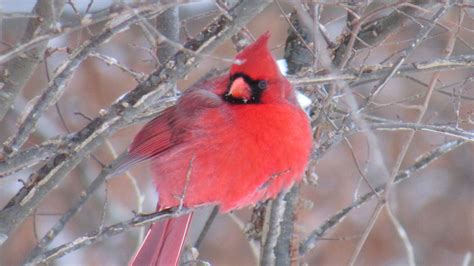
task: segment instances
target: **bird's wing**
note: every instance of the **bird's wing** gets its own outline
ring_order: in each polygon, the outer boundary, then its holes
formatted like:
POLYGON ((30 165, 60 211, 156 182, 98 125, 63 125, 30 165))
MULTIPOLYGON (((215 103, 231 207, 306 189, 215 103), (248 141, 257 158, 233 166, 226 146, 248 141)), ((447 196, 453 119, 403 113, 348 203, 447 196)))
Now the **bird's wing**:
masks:
POLYGON ((212 90, 197 88, 191 88, 182 95, 175 106, 169 107, 162 112, 155 118, 149 122, 138 132, 129 148, 128 153, 121 158, 118 169, 114 174, 119 174, 134 165, 152 158, 171 147, 179 144, 186 140, 186 134, 195 118, 199 114, 201 110, 208 108, 215 108, 222 104, 222 100, 220 96, 215 94, 212 90))
MULTIPOLYGON (((193 125, 202 110, 208 108, 217 108, 222 102, 221 97, 211 91, 194 87, 190 90, 184 93, 175 106, 168 108, 157 117, 146 125, 136 136, 130 147, 128 154, 129 158, 129 162, 133 164, 140 161, 148 160, 160 155, 164 151, 186 142, 187 132, 193 125)), ((178 265, 180 255, 191 219, 191 214, 187 214, 180 217, 172 218, 165 221, 161 221, 151 226, 144 241, 136 254, 129 263, 130 266, 143 265, 178 265)), ((160 204, 157 204, 157 210, 161 209, 160 204)))
POLYGON ((154 265, 165 265, 174 266, 178 265, 179 260, 188 229, 189 229, 192 216, 192 212, 178 217, 168 219, 163 221, 159 221, 151 226, 143 242, 135 255, 130 261, 129 266, 154 265))

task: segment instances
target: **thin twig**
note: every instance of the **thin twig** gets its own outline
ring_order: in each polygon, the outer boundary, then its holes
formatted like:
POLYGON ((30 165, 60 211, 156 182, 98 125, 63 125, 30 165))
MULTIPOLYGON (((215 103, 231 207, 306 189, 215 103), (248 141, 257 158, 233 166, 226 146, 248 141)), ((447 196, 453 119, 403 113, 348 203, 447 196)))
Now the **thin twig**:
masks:
MULTIPOLYGON (((289 76, 289 79, 293 85, 300 86, 318 84, 324 84, 339 81, 352 81, 352 87, 361 85, 373 81, 379 80, 380 78, 388 76, 394 65, 389 66, 375 65, 369 65, 361 68, 348 70, 340 74, 321 75, 317 75, 306 77, 295 77, 289 76)), ((408 74, 412 74, 424 72, 455 70, 465 68, 474 68, 474 55, 461 55, 444 58, 438 58, 430 60, 402 65, 394 75, 394 77, 403 77, 408 74)))
MULTIPOLYGON (((427 6, 428 4, 432 4, 432 0, 414 0, 411 5, 405 6, 399 9, 396 9, 391 13, 376 20, 365 23, 361 26, 361 30, 357 36, 357 40, 354 45, 354 49, 358 50, 363 48, 375 46, 386 39, 389 35, 398 31, 409 18, 406 14, 412 16, 420 12, 419 8, 415 8, 416 6, 421 7, 427 6)), ((352 36, 347 34, 344 39, 336 49, 334 62, 337 66, 341 60, 342 56, 345 52, 346 46, 352 36)), ((382 9, 387 8, 383 4, 382 9)), ((362 18, 364 21, 364 16, 362 18)))
POLYGON ((399 71, 402 65, 416 48, 422 43, 431 31, 432 31, 436 24, 446 12, 449 8, 451 6, 447 4, 440 8, 432 17, 429 25, 422 28, 416 36, 415 40, 406 48, 401 52, 401 55, 397 61, 393 65, 393 66, 389 72, 371 91, 367 97, 365 101, 361 106, 359 112, 365 109, 368 105, 376 96, 387 84, 392 77, 399 71))
MULTIPOLYGON (((162 98, 171 87, 168 82, 178 77, 182 77, 189 72, 199 59, 183 50, 178 52, 169 62, 152 73, 147 80, 141 83, 132 91, 128 93, 112 105, 109 109, 105 110, 85 127, 72 135, 72 140, 68 145, 68 152, 59 154, 53 158, 50 162, 37 171, 33 177, 9 202, 0 213, 0 239, 6 240, 13 230, 21 224, 32 212, 47 194, 56 187, 63 178, 80 162, 104 141, 104 137, 108 136, 124 126, 129 124, 138 116, 142 116, 145 107, 158 98, 162 98)), ((234 34, 267 6, 270 2, 245 0, 240 2, 229 11, 233 21, 224 16, 219 16, 193 39, 187 42, 185 46, 189 49, 203 53, 209 52, 234 34)))
POLYGON ((374 123, 370 124, 370 129, 386 131, 404 131, 408 130, 415 131, 421 130, 422 131, 434 132, 449 136, 455 137, 469 141, 474 141, 474 132, 467 131, 459 128, 447 126, 439 125, 427 125, 419 123, 409 123, 390 121, 392 122, 374 123))
MULTIPOLYGON (((40 42, 32 49, 6 63, 4 70, 0 72, 0 83, 3 83, 3 87, 0 90, 0 121, 2 121, 5 115, 12 105, 15 99, 22 89, 27 83, 43 57, 44 53, 48 44, 47 39, 40 42)), ((65 3, 62 1, 38 0, 34 8, 34 16, 29 19, 27 27, 21 40, 26 41, 34 38, 39 34, 46 32, 55 26, 62 12, 65 3)))
MULTIPOLYGON (((245 232, 245 223, 238 217, 233 213, 229 213, 225 216, 229 217, 232 222, 239 228, 241 232, 245 232)), ((249 245, 252 252, 253 257, 258 261, 259 257, 259 251, 258 244, 253 240, 249 240, 249 245)))
POLYGON ((0 160, 0 179, 5 178, 14 173, 31 167, 43 161, 44 161, 58 153, 63 152, 65 149, 62 147, 67 140, 62 139, 64 138, 60 138, 55 140, 49 140, 44 143, 40 144, 18 152, 15 156, 5 158, 4 160, 0 160))
MULTIPOLYGON (((300 256, 305 255, 310 250, 315 247, 316 243, 325 235, 327 231, 338 224, 353 210, 358 208, 369 201, 371 199, 375 197, 375 193, 371 191, 359 197, 359 198, 348 206, 339 211, 310 233, 301 243, 299 247, 299 252, 300 256)), ((395 179, 395 185, 410 178, 418 171, 425 168, 433 162, 449 152, 468 142, 464 140, 452 140, 424 154, 412 165, 405 170, 398 173, 395 179)), ((375 188, 375 192, 382 193, 387 185, 382 185, 375 188)))
MULTIPOLYGON (((395 165, 391 171, 390 178, 387 184, 387 188, 384 192, 382 204, 377 205, 373 216, 372 216, 368 225, 364 231, 363 235, 358 242, 349 262, 349 265, 354 265, 360 252, 368 237, 381 211, 389 199, 390 191, 395 181, 398 172, 411 144, 415 134, 415 131, 411 131, 406 142, 402 147, 400 152, 396 160, 395 165)), ((432 23, 427 27, 418 33, 414 43, 404 51, 402 57, 401 56, 394 68, 395 70, 400 64, 400 62, 404 62, 409 54, 422 42, 433 28, 435 24, 449 8, 451 4, 446 4, 439 9, 431 19, 432 23)), ((439 71, 433 75, 433 76, 422 106, 421 111, 416 120, 416 123, 420 123, 423 118, 429 103, 439 76, 439 71)), ((384 80, 375 87, 367 98, 369 100, 375 96, 388 81, 384 80)), ((405 235, 399 234, 404 243, 409 242, 409 238, 403 238, 405 235)), ((399 232, 404 231, 404 229, 396 231, 399 232)), ((405 244, 405 246, 411 246, 411 244, 405 244)), ((410 254, 409 257, 413 257, 410 254)))
POLYGON ((122 158, 127 154, 122 154, 109 165, 103 168, 99 175, 94 180, 85 191, 82 192, 79 200, 66 212, 62 216, 56 223, 44 236, 39 242, 32 250, 26 259, 26 263, 32 263, 42 254, 44 249, 49 245, 64 228, 71 219, 84 205, 90 196, 97 191, 106 180, 106 178, 116 171, 120 165, 122 158))
MULTIPOLYGON (((142 213, 143 211, 144 196, 143 196, 137 181, 135 177, 129 172, 131 171, 126 171, 125 174, 130 183, 136 198, 136 207, 135 211, 138 213, 142 213)), ((116 151, 112 144, 109 140, 106 140, 106 145, 112 155, 114 159, 116 159, 120 156, 116 151)), ((138 249, 140 245, 144 238, 145 234, 145 228, 142 227, 139 231, 139 234, 137 238, 137 247, 138 249)))
MULTIPOLYGON (((59 96, 64 90, 68 81, 70 80, 75 71, 79 66, 89 55, 92 52, 102 44, 109 40, 112 36, 142 19, 142 18, 138 16, 134 16, 113 27, 104 29, 102 33, 93 38, 74 51, 71 57, 58 67, 58 72, 50 83, 48 88, 44 91, 34 106, 22 122, 13 138, 6 143, 3 149, 6 154, 10 154, 14 153, 20 149, 34 129, 42 113, 46 111, 48 107, 52 106, 59 98, 59 96)), ((145 11, 141 16, 146 17, 156 16, 161 10, 156 11, 145 11)))
POLYGON ((406 252, 407 256, 407 261, 409 266, 416 266, 414 249, 407 232, 399 220, 395 215, 390 207, 386 207, 385 209, 389 217, 397 231, 398 234, 402 242, 406 252))
MULTIPOLYGON (((70 33, 74 31, 82 29, 98 23, 106 21, 122 16, 127 17, 131 7, 135 11, 142 12, 157 9, 166 8, 167 6, 161 4, 151 3, 146 3, 130 3, 122 8, 117 8, 113 9, 107 8, 93 14, 88 14, 80 20, 68 25, 66 23, 59 28, 55 27, 49 31, 41 34, 37 34, 34 38, 29 39, 25 42, 20 44, 16 44, 13 48, 4 53, 0 54, 0 65, 8 61, 22 53, 27 51, 39 43, 48 40, 53 39, 62 35, 70 33)), ((176 0, 177 3, 187 3, 193 1, 187 0, 176 0)))
POLYGON ((194 245, 195 248, 199 249, 199 248, 201 244, 208 232, 213 222, 217 216, 219 211, 219 207, 217 206, 216 206, 212 209, 211 213, 206 221, 206 222, 194 245))
POLYGON ((27 265, 50 262, 51 261, 83 247, 88 246, 108 238, 119 234, 134 228, 147 225, 162 220, 180 216, 190 212, 193 210, 181 208, 180 210, 166 210, 149 214, 139 214, 126 221, 107 226, 78 238, 73 241, 44 252, 28 263, 27 265))

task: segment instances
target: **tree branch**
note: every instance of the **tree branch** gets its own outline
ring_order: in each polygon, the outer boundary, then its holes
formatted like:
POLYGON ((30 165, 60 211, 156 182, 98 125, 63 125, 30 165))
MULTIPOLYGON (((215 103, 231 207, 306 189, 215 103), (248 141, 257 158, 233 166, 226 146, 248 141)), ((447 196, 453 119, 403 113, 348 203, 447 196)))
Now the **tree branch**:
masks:
MULTIPOLYGON (((171 6, 169 5, 156 4, 153 0, 152 3, 131 3, 121 6, 115 6, 89 14, 85 14, 80 20, 71 22, 66 22, 59 27, 55 27, 39 34, 37 34, 33 37, 19 44, 17 44, 11 49, 1 54, 0 55, 0 65, 16 57, 22 53, 26 52, 39 43, 85 28, 96 24, 114 19, 118 17, 125 17, 130 15, 131 11, 141 13, 139 12, 149 11, 157 9, 165 9, 171 6)), ((190 2, 192 0, 176 0, 172 6, 177 4, 190 2)))
POLYGON ((115 103, 106 111, 92 121, 85 127, 73 135, 68 146, 68 152, 58 154, 37 172, 31 179, 10 201, 0 213, 0 238, 5 241, 11 233, 36 207, 49 192, 56 187, 59 183, 71 170, 97 147, 103 143, 105 137, 110 135, 128 124, 143 111, 147 104, 163 96, 170 88, 169 81, 179 77, 183 77, 199 60, 195 53, 205 54, 209 52, 235 33, 268 5, 269 1, 258 1, 245 0, 240 2, 228 12, 232 20, 225 16, 220 16, 216 19, 192 40, 188 41, 185 45, 186 50, 181 50, 165 64, 150 75, 147 80, 141 83, 132 91, 128 93, 115 103))
POLYGON ((371 129, 387 131, 411 130, 414 131, 420 130, 424 131, 440 133, 444 135, 452 136, 458 138, 471 142, 474 141, 474 132, 467 131, 462 129, 448 126, 440 125, 430 125, 415 123, 393 122, 385 122, 381 123, 375 123, 369 124, 370 128, 371 129))
MULTIPOLYGON (((102 230, 97 230, 75 240, 44 252, 31 262, 36 263, 47 262, 65 255, 73 251, 86 246, 91 245, 115 235, 122 233, 136 227, 146 225, 161 220, 182 215, 192 210, 182 209, 180 210, 167 210, 150 214, 140 214, 129 220, 102 228, 102 230)), ((299 245, 299 254, 302 256, 316 245, 317 241, 323 237, 327 231, 339 223, 354 209, 356 209, 366 203, 375 196, 375 192, 371 191, 360 197, 349 206, 339 211, 324 223, 310 233, 306 239, 299 245)), ((406 180, 411 177, 418 171, 427 167, 427 166, 447 153, 459 147, 467 142, 463 140, 456 140, 448 142, 425 154, 421 157, 411 166, 397 175, 396 184, 406 180)), ((384 191, 385 186, 383 185, 376 188, 377 193, 384 191)))
POLYGON ((277 245, 278 238, 280 234, 281 230, 281 222, 283 218, 286 206, 285 196, 286 194, 285 192, 281 192, 276 199, 272 200, 270 205, 268 206, 269 212, 269 219, 265 219, 268 224, 267 229, 268 231, 263 233, 263 236, 265 236, 262 241, 262 247, 260 264, 265 266, 270 265, 276 265, 276 255, 274 249, 277 245))
POLYGON ((157 11, 146 11, 142 14, 132 17, 113 27, 107 28, 100 34, 89 41, 87 41, 80 47, 73 52, 71 57, 58 67, 58 72, 52 80, 50 81, 49 86, 43 93, 33 107, 21 122, 17 132, 12 139, 7 141, 3 148, 5 154, 10 154, 14 153, 20 149, 34 129, 42 113, 44 112, 58 100, 65 89, 67 83, 72 77, 75 71, 84 60, 101 45, 104 43, 117 33, 127 28, 131 25, 141 20, 141 16, 146 17, 154 16, 162 11, 162 9, 157 11))
POLYGON ((123 158, 127 154, 122 154, 106 167, 104 167, 100 173, 89 186, 86 190, 82 192, 80 197, 78 201, 67 211, 61 217, 56 223, 43 237, 38 243, 32 250, 26 260, 25 264, 33 263, 39 258, 44 250, 59 234, 63 230, 66 225, 77 212, 79 212, 89 198, 98 190, 108 177, 115 173, 120 166, 123 158))
POLYGON ((78 238, 71 242, 62 245, 42 253, 32 261, 26 264, 28 265, 51 262, 51 261, 83 247, 88 246, 103 240, 130 230, 130 229, 150 224, 162 220, 180 216, 190 212, 190 209, 170 210, 166 210, 149 214, 139 214, 132 218, 126 221, 107 226, 78 238))
MULTIPOLYGON (((316 84, 325 84, 337 81, 350 81, 352 86, 357 86, 378 80, 383 77, 388 75, 393 66, 393 65, 386 66, 378 65, 368 65, 358 69, 350 69, 339 75, 317 75, 306 77, 289 77, 292 84, 302 86, 316 84)), ((474 68, 474 55, 468 54, 464 55, 452 56, 448 58, 437 58, 430 60, 405 64, 400 67, 393 77, 403 77, 410 74, 414 74, 423 72, 446 71, 469 68, 474 68)))
MULTIPOLYGON (((377 20, 366 23, 361 26, 361 30, 358 32, 356 40, 353 45, 353 49, 357 50, 377 45, 384 40, 390 35, 395 33, 412 17, 419 13, 421 9, 408 5, 399 9, 395 9, 392 13, 387 16, 384 16, 377 20)), ((337 66, 341 63, 351 40, 352 34, 347 34, 335 50, 335 57, 334 62, 337 66)), ((430 0, 415 0, 410 2, 417 7, 424 7, 434 3, 436 1, 430 0)))
MULTIPOLYGON (((3 83, 3 87, 0 90, 0 121, 2 121, 5 115, 12 105, 14 100, 21 90, 26 84, 32 75, 38 64, 43 58, 44 53, 48 44, 48 39, 37 43, 37 45, 30 50, 26 52, 21 56, 18 56, 6 63, 3 72, 0 73, 0 84, 3 83)), ((63 8, 65 4, 65 0, 58 1, 52 0, 38 0, 34 8, 34 12, 35 16, 29 19, 28 25, 26 31, 21 39, 23 43, 35 37, 39 34, 46 32, 55 27, 58 20, 62 13, 63 8)))
POLYGON ((39 145, 36 145, 27 149, 20 151, 14 156, 5 158, 4 160, 0 160, 0 179, 7 176, 19 171, 33 166, 43 161, 44 161, 58 153, 65 152, 66 149, 63 148, 69 139, 67 138, 50 139, 39 145))
MULTIPOLYGON (((37 146, 30 148, 8 157, 0 161, 0 178, 7 176, 20 170, 36 164, 50 156, 55 156, 63 150, 57 148, 66 144, 70 140, 66 139, 54 141, 58 144, 55 146, 48 142, 43 143, 37 146), (34 154, 42 154, 38 157, 34 154)), ((372 66, 366 66, 360 69, 355 69, 349 70, 340 75, 318 75, 311 77, 289 77, 291 83, 297 86, 302 86, 314 84, 326 84, 342 80, 351 81, 353 87, 377 80, 387 74, 391 66, 382 67, 374 65, 372 66)), ((452 56, 446 59, 440 58, 419 62, 404 65, 400 67, 399 72, 395 77, 403 77, 410 74, 425 72, 462 69, 467 68, 474 68, 474 55, 461 55, 459 56, 452 56)), ((397 130, 396 127, 399 126, 401 130, 406 130, 410 129, 430 131, 444 133, 448 133, 453 136, 465 138, 471 138, 471 133, 445 126, 436 126, 432 125, 423 128, 423 125, 413 125, 391 121, 384 121, 389 124, 379 124, 373 125, 372 129, 385 130, 397 130), (390 127, 384 129, 383 125, 390 127)), ((146 110, 152 110, 152 112, 146 111, 141 118, 137 117, 133 123, 147 121, 151 117, 156 115, 156 108, 164 104, 174 103, 175 99, 173 97, 165 101, 159 101, 152 107, 146 110)), ((465 100, 474 100, 469 97, 455 94, 465 100)), ((446 94, 447 92, 437 87, 436 92, 446 94)))
MULTIPOLYGON (((358 208, 366 203, 370 200, 375 197, 376 193, 374 192, 380 193, 385 190, 385 185, 382 185, 375 188, 375 192, 371 191, 361 196, 351 204, 339 211, 311 232, 301 243, 299 247, 299 252, 300 256, 305 255, 310 250, 315 247, 316 243, 326 234, 328 230, 340 223, 351 211, 358 208)), ((424 154, 412 165, 402 172, 399 172, 395 179, 395 185, 410 178, 418 171, 427 167, 427 166, 447 153, 461 146, 468 142, 465 140, 453 140, 455 141, 450 141, 424 154)))

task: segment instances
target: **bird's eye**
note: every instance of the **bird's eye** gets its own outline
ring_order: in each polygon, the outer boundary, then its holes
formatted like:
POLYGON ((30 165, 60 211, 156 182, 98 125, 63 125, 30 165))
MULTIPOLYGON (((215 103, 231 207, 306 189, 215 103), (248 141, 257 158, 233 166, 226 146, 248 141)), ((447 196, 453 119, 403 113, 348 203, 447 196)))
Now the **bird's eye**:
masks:
POLYGON ((258 83, 258 88, 262 90, 266 89, 268 85, 266 80, 260 80, 258 83))

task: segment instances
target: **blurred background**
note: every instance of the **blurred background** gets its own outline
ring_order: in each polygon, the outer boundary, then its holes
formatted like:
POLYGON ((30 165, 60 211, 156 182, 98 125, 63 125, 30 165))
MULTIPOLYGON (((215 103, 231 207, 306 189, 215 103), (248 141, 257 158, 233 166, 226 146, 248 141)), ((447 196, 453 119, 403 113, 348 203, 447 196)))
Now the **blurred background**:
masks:
MULTIPOLYGON (((390 207, 407 234, 412 245, 416 262, 420 265, 462 265, 469 262, 474 248, 474 148, 472 139, 416 172, 407 180, 393 187, 390 194, 390 207)), ((270 44, 275 58, 283 59, 288 36, 292 31, 287 19, 298 6, 312 16, 317 8, 328 41, 336 47, 323 46, 324 52, 315 48, 317 60, 306 70, 289 77, 293 81, 316 74, 320 75, 335 74, 324 62, 324 54, 330 55, 350 33, 347 28, 349 10, 359 8, 361 18, 370 14, 366 22, 376 21, 404 8, 418 5, 416 14, 409 14, 400 29, 392 32, 381 42, 368 48, 358 48, 342 71, 356 72, 365 66, 389 67, 401 56, 401 51, 410 45, 443 4, 435 1, 387 1, 383 3, 368 1, 300 1, 280 1, 271 4, 246 26, 245 35, 257 37, 268 30, 272 33, 270 44)), ((395 129, 391 130, 354 130, 346 135, 347 141, 337 141, 311 162, 308 176, 317 177, 317 184, 302 183, 296 207, 294 241, 298 243, 340 210, 352 204, 357 197, 371 190, 361 177, 360 169, 375 187, 386 182, 411 131, 395 129)), ((137 86, 138 82, 131 73, 92 55, 79 65, 56 104, 43 113, 34 132, 22 148, 27 149, 55 137, 80 130, 123 95, 137 86)), ((143 122, 120 130, 93 152, 95 158, 87 157, 58 184, 0 248, 0 265, 17 265, 23 262, 37 242, 74 203, 102 169, 101 163, 107 164, 128 146, 143 122)), ((52 248, 75 239, 101 227, 129 219, 137 212, 152 212, 156 203, 156 195, 147 167, 136 167, 127 175, 123 174, 107 181, 48 247, 52 248)), ((32 106, 45 89, 56 68, 69 59, 70 53, 107 27, 107 22, 100 22, 52 36, 47 45, 47 52, 15 99, 11 108, 0 123, 0 143, 16 134, 21 118, 32 106)), ((425 114, 419 124, 444 126, 472 133, 474 129, 474 71, 472 61, 466 68, 441 68, 425 114)), ((469 1, 458 1, 450 7, 419 46, 406 59, 406 66, 445 57, 451 38, 455 39, 451 56, 474 55, 474 4, 469 1)), ((252 252, 244 228, 250 219, 252 207, 227 214, 218 215, 199 249, 198 259, 216 265, 255 265, 259 261, 252 252)), ((394 121, 416 123, 430 82, 436 72, 414 72, 391 79, 362 114, 394 121)), ((310 265, 347 265, 377 205, 377 200, 373 199, 359 208, 352 210, 344 220, 331 228, 314 247, 298 259, 298 263, 310 265)), ((96 50, 97 54, 109 57, 138 75, 146 76, 162 63, 156 60, 156 49, 139 25, 135 25, 117 34, 96 50)), ((134 229, 78 250, 50 262, 59 265, 126 265, 137 247, 140 229, 134 229)), ((408 265, 405 247, 385 210, 379 215, 356 261, 356 265, 408 265)), ((24 42, 23 36, 36 1, 0 0, 1 50, 2 54, 24 42)), ((183 44, 223 12, 222 7, 230 7, 238 1, 229 1, 228 6, 218 1, 181 1, 176 6, 181 24, 179 42, 183 44)), ((226 69, 237 50, 230 39, 203 58, 198 66, 177 83, 178 90, 183 91, 211 71, 226 69)), ((343 81, 330 100, 334 107, 328 118, 340 124, 340 110, 350 112, 353 99, 360 105, 380 79, 355 86, 343 81)), ((449 134, 421 130, 416 132, 400 168, 405 171, 426 153, 458 137, 449 134)), ((316 149, 336 132, 317 112, 325 105, 328 87, 320 84, 296 86, 314 101, 309 112, 319 131, 315 136, 316 149)), ((105 12, 117 6, 142 4, 147 1, 103 1, 75 0, 65 4, 60 21, 64 23, 86 18, 87 13, 105 12)), ((0 208, 4 207, 31 175, 44 164, 40 163, 0 178, 0 208)), ((197 221, 207 219, 199 211, 197 221)), ((309 37, 310 49, 315 45, 309 37)))

